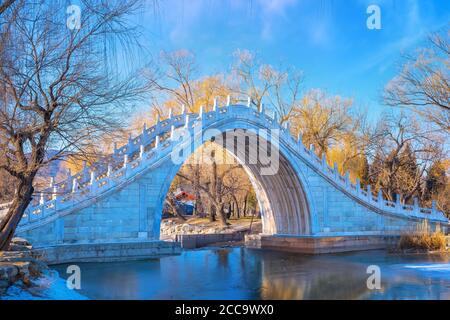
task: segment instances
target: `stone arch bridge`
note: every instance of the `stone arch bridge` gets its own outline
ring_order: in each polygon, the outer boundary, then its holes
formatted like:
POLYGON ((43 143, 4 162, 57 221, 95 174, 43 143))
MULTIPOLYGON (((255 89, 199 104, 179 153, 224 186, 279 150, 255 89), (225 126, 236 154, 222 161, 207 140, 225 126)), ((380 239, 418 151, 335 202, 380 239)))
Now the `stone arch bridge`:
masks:
POLYGON ((142 133, 136 137, 130 137, 127 144, 114 150, 106 162, 99 163, 57 184, 53 184, 29 206, 17 230, 17 235, 27 238, 37 247, 71 244, 146 241, 158 240, 163 204, 171 183, 184 161, 202 142, 222 139, 223 144, 245 168, 256 191, 263 222, 263 235, 248 239, 253 245, 270 247, 293 246, 301 247, 307 252, 320 252, 317 248, 336 246, 335 239, 349 239, 365 241, 367 246, 373 239, 400 234, 411 229, 426 220, 432 228, 448 229, 449 220, 434 207, 430 209, 419 207, 416 200, 413 206, 402 203, 399 196, 396 202, 387 201, 381 194, 373 194, 370 187, 362 188, 359 183, 353 184, 347 175, 341 176, 336 169, 328 165, 326 159, 317 157, 313 148, 304 146, 300 138, 295 138, 290 134, 289 127, 281 127, 276 118, 267 114, 264 109, 258 110, 247 105, 228 105, 220 107, 216 103, 211 111, 192 114, 184 111, 179 115, 173 115, 149 128, 144 127, 142 133), (243 137, 241 145, 231 143, 243 137))

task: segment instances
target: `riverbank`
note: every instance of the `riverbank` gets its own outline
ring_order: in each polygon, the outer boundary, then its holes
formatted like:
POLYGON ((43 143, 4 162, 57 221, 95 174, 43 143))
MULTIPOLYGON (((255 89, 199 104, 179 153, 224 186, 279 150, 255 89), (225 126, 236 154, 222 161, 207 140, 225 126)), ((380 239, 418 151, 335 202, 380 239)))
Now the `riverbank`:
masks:
POLYGON ((225 226, 221 225, 217 220, 212 222, 205 218, 190 217, 184 220, 177 218, 162 219, 161 224, 161 240, 175 240, 177 235, 215 234, 223 234, 241 232, 245 232, 249 234, 257 234, 262 232, 262 224, 261 219, 253 218, 249 217, 237 219, 232 219, 228 220, 229 225, 225 226))
POLYGON ((18 238, 14 238, 11 243, 9 251, 4 251, 0 252, 0 295, 6 292, 9 287, 17 282, 21 282, 24 286, 32 286, 34 282, 48 267, 33 254, 31 244, 24 239, 18 238))
POLYGON ((176 255, 181 253, 181 248, 179 243, 167 241, 153 240, 144 240, 128 241, 109 243, 97 243, 69 244, 38 248, 33 251, 41 260, 50 265, 65 263, 92 262, 110 262, 128 260, 140 260, 165 256, 170 255, 176 255))
POLYGON ((262 224, 260 219, 245 218, 228 220, 228 225, 224 226, 217 221, 210 221, 206 218, 191 217, 185 220, 179 218, 165 219, 161 221, 161 240, 174 241, 179 243, 183 249, 192 249, 210 246, 226 246, 228 247, 244 245, 246 235, 262 233, 262 224))
POLYGON ((0 300, 38 300, 42 299, 46 300, 59 299, 86 299, 85 297, 67 288, 66 281, 59 277, 58 273, 47 266, 42 260, 38 253, 34 252, 31 245, 27 240, 19 238, 14 238, 11 243, 9 251, 0 252, 0 300))

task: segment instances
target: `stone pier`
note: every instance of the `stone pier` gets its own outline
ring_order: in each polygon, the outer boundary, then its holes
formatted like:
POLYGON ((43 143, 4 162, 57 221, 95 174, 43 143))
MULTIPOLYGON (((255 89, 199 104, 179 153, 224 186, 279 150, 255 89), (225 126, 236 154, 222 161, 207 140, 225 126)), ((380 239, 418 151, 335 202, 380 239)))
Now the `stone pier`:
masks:
POLYGON ((281 251, 296 252, 306 254, 320 254, 370 250, 381 249, 385 249, 398 241, 399 237, 395 236, 370 235, 334 236, 293 236, 271 235, 247 235, 245 238, 245 245, 250 248, 259 249, 277 250, 281 251))

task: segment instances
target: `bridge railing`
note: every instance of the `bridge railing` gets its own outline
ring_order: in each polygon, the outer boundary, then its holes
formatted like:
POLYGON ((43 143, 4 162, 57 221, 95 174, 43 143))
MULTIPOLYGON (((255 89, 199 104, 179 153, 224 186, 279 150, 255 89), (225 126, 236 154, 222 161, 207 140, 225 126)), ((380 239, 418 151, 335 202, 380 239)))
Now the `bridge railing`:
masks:
POLYGON ((220 108, 215 102, 213 109, 207 113, 201 110, 200 114, 187 113, 186 111, 179 115, 172 115, 167 119, 160 121, 150 128, 144 127, 141 133, 134 138, 130 136, 127 143, 121 147, 114 146, 114 152, 89 168, 85 165, 80 172, 57 184, 52 181, 48 189, 42 190, 37 198, 29 207, 24 217, 20 223, 21 226, 41 220, 56 214, 60 211, 72 208, 111 189, 124 182, 132 176, 159 158, 162 154, 173 143, 177 143, 173 139, 175 130, 182 128, 192 129, 200 124, 208 125, 221 119, 232 118, 238 118, 262 122, 267 128, 276 128, 280 130, 280 139, 301 156, 323 176, 359 201, 382 210, 400 215, 426 218, 448 222, 443 213, 436 210, 434 202, 432 208, 420 208, 416 199, 413 205, 401 204, 399 195, 396 202, 385 200, 380 189, 378 195, 373 195, 370 185, 363 189, 358 179, 355 184, 350 181, 348 172, 344 175, 340 174, 335 163, 332 168, 328 163, 325 157, 320 158, 316 155, 313 144, 308 148, 303 145, 301 135, 297 139, 292 136, 288 125, 284 127, 279 125, 276 115, 270 116, 265 113, 264 108, 259 110, 243 105, 228 105, 220 108))

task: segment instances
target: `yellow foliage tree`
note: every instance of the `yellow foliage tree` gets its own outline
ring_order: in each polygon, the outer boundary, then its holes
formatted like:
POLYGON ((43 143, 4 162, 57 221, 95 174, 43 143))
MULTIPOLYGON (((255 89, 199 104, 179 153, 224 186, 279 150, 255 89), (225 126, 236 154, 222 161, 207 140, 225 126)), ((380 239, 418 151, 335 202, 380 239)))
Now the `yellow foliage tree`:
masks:
POLYGON ((326 154, 329 148, 339 142, 346 135, 353 130, 353 120, 349 112, 352 103, 352 99, 344 99, 338 96, 332 97, 327 96, 322 90, 312 90, 303 97, 301 104, 296 107, 291 117, 292 129, 295 134, 302 134, 303 143, 308 146, 313 144, 319 156, 326 154))

